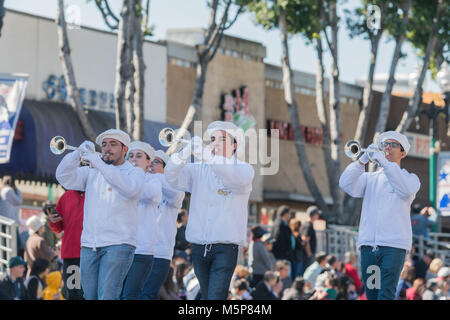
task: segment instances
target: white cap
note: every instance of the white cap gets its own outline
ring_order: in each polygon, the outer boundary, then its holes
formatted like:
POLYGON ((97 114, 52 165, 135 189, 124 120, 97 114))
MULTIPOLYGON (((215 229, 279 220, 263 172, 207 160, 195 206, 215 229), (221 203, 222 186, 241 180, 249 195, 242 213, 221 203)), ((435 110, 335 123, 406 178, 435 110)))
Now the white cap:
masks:
POLYGON ((387 131, 383 133, 377 138, 377 145, 386 140, 390 139, 398 141, 406 152, 407 153, 409 152, 410 148, 410 144, 407 137, 404 135, 398 132, 394 131, 387 131))
POLYGON ((36 216, 31 216, 26 222, 26 226, 28 227, 30 235, 37 232, 44 224, 40 217, 36 216))
POLYGON ((155 152, 154 156, 159 158, 163 160, 166 165, 167 165, 167 164, 169 160, 169 155, 163 151, 162 150, 159 150, 155 151, 155 152))
POLYGON ((132 150, 140 150, 147 154, 151 159, 153 159, 155 154, 155 150, 154 149, 150 144, 140 141, 132 141, 129 147, 128 153, 132 150))
POLYGON ((238 158, 242 156, 242 152, 244 151, 244 133, 243 129, 237 126, 233 122, 227 121, 214 121, 208 125, 206 133, 208 138, 210 139, 213 132, 216 131, 225 131, 235 139, 237 143, 237 147, 236 154, 238 158))
POLYGON ((101 146, 104 139, 106 138, 110 138, 115 139, 121 142, 126 146, 129 147, 130 145, 131 140, 128 134, 125 132, 121 130, 117 129, 109 129, 97 136, 96 141, 96 143, 100 146, 101 146))
POLYGON ((449 276, 450 276, 450 268, 448 267, 443 267, 438 271, 437 276, 440 277, 445 278, 449 276))

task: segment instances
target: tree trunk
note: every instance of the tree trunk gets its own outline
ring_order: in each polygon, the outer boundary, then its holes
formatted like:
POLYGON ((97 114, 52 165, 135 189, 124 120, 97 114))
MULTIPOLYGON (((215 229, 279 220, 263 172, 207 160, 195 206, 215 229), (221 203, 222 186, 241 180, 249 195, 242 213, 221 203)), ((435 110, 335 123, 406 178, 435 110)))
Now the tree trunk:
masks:
POLYGON ((64 0, 57 0, 58 8, 56 20, 57 26, 59 49, 59 54, 62 64, 63 73, 67 83, 68 94, 72 107, 76 113, 80 122, 83 132, 88 139, 95 142, 96 134, 89 122, 81 101, 80 93, 77 86, 74 72, 70 54, 70 47, 68 37, 64 11, 64 0))
POLYGON ((136 18, 134 23, 135 27, 133 46, 133 61, 135 73, 134 74, 135 93, 134 96, 134 106, 133 110, 134 118, 132 136, 134 140, 142 140, 144 137, 144 108, 145 76, 145 71, 146 67, 144 62, 143 53, 143 38, 141 29, 142 15, 140 14, 136 18))
POLYGON ((121 11, 121 18, 119 23, 118 34, 116 72, 115 88, 114 92, 115 100, 116 128, 127 131, 127 123, 125 107, 126 92, 127 82, 131 79, 133 72, 133 67, 131 63, 130 48, 131 42, 130 42, 132 26, 131 27, 130 15, 133 14, 132 0, 124 0, 121 11))
POLYGON ((294 133, 295 142, 299 164, 305 178, 308 187, 316 203, 322 210, 325 218, 331 218, 329 210, 320 191, 315 182, 307 156, 304 144, 304 138, 299 119, 298 107, 295 99, 295 95, 292 72, 289 59, 289 52, 287 34, 287 24, 284 12, 281 12, 279 19, 279 26, 281 34, 282 54, 282 61, 283 83, 285 101, 287 105, 294 133))
MULTIPOLYGON (((200 111, 202 104, 203 95, 204 87, 206 80, 206 75, 208 63, 202 59, 199 54, 199 61, 196 68, 196 82, 193 95, 192 100, 182 124, 177 132, 176 139, 183 137, 186 132, 190 130, 191 125, 200 111)), ((167 154, 171 155, 172 153, 177 151, 178 145, 177 141, 171 145, 167 151, 167 154)))
POLYGON ((423 84, 427 71, 429 67, 431 55, 434 48, 438 39, 437 30, 438 32, 438 23, 442 13, 443 5, 443 0, 438 1, 436 16, 433 20, 433 24, 432 28, 430 32, 425 55, 423 59, 423 64, 421 72, 415 89, 413 98, 409 102, 407 110, 403 114, 402 118, 396 129, 396 131, 403 133, 408 129, 418 108, 419 102, 421 101, 423 89, 423 84))
POLYGON ((401 56, 401 48, 403 43, 406 36, 406 27, 408 23, 409 19, 409 13, 411 5, 411 0, 405 0, 404 5, 402 9, 403 15, 399 33, 396 37, 396 44, 390 68, 389 78, 384 92, 381 101, 379 113, 378 120, 376 125, 374 138, 378 136, 381 133, 385 131, 387 120, 389 114, 391 99, 391 95, 392 91, 395 81, 395 73, 399 60, 401 56))
POLYGON ((332 76, 330 80, 329 100, 330 114, 331 163, 330 163, 332 175, 329 182, 331 195, 333 199, 333 211, 335 216, 342 221, 343 215, 343 193, 339 187, 339 178, 341 170, 342 156, 341 125, 340 100, 340 86, 339 79, 338 56, 338 25, 336 2, 333 1, 330 5, 330 16, 332 33, 330 50, 332 54, 332 76))

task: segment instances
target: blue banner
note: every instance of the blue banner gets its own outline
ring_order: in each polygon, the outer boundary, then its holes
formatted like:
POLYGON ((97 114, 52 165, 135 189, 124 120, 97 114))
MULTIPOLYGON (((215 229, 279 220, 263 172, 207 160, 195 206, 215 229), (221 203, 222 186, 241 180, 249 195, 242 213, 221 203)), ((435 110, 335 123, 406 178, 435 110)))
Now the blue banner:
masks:
POLYGON ((22 75, 0 74, 0 164, 9 162, 16 125, 20 114, 28 80, 28 76, 22 75))

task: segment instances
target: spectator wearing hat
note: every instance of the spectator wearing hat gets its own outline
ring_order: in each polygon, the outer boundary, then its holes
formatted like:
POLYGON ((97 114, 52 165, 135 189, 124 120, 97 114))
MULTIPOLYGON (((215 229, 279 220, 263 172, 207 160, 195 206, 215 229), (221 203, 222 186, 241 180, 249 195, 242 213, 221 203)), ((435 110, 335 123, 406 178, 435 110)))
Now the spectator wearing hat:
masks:
POLYGON ((149 276, 145 282, 140 294, 141 299, 148 300, 156 300, 159 296, 165 280, 168 276, 171 266, 172 259, 174 255, 174 249, 175 245, 177 228, 176 221, 184 199, 185 193, 174 188, 168 183, 164 174, 166 165, 169 160, 169 156, 162 150, 157 150, 150 167, 152 176, 160 182, 162 187, 162 200, 159 204, 157 216, 157 232, 156 241, 154 247, 154 253, 152 265, 149 276))
POLYGON ((65 189, 85 191, 85 198, 83 224, 81 239, 80 268, 81 282, 84 298, 88 300, 116 300, 120 298, 125 277, 132 263, 137 243, 138 225, 138 203, 145 181, 145 174, 142 169, 134 166, 125 159, 130 143, 130 138, 128 134, 118 129, 110 129, 100 134, 96 139, 97 145, 101 147, 101 154, 94 152, 95 148, 93 142, 85 141, 73 152, 68 153, 62 160, 56 170, 56 179, 65 189), (83 161, 88 161, 92 167, 80 165, 79 155, 81 151, 83 161))
POLYGON ((373 275, 373 266, 378 266, 380 273, 380 286, 369 287, 365 285, 366 295, 369 300, 393 300, 401 271, 403 267, 406 255, 412 248, 411 205, 420 187, 420 180, 416 175, 401 168, 401 160, 406 157, 410 149, 410 145, 406 136, 396 131, 388 131, 381 134, 377 139, 368 149, 379 148, 383 150, 366 152, 356 161, 348 165, 340 177, 339 186, 352 197, 363 198, 363 202, 358 235, 358 247, 361 252, 361 271, 364 284, 373 275), (369 161, 369 152, 370 159, 379 164, 380 170, 373 172, 365 172, 365 166, 369 161))
POLYGON ((252 183, 254 176, 254 170, 251 165, 238 159, 238 155, 245 151, 244 136, 243 130, 231 122, 221 121, 214 121, 208 125, 206 133, 212 142, 206 148, 201 137, 195 137, 178 153, 172 154, 165 172, 166 179, 172 187, 191 193, 188 224, 186 230, 186 238, 192 245, 192 259, 195 273, 199 281, 202 299, 209 300, 225 300, 228 295, 229 286, 233 272, 237 264, 239 246, 243 247, 247 246, 248 201, 252 188, 252 183), (192 153, 196 159, 194 163, 189 163, 192 153))
POLYGON ((414 263, 415 272, 416 278, 420 278, 425 279, 427 272, 428 269, 431 262, 434 258, 434 252, 431 250, 427 250, 423 256, 418 260, 414 263))
POLYGON ((251 287, 255 287, 263 278, 266 271, 270 270, 274 271, 274 262, 270 255, 270 254, 263 242, 262 238, 265 234, 269 234, 260 226, 256 226, 251 229, 251 233, 252 237, 249 246, 247 254, 248 254, 248 261, 249 271, 251 275, 251 287))
POLYGON ((292 234, 291 230, 289 226, 289 221, 291 218, 291 212, 288 206, 283 205, 278 208, 277 212, 277 216, 272 229, 272 233, 271 237, 276 240, 273 245, 273 253, 276 259, 279 260, 285 259, 291 261, 294 255, 294 250, 295 242, 293 245, 292 238, 292 234))
MULTIPOLYGON (((44 221, 37 216, 32 216, 25 222, 28 228, 29 236, 25 246, 24 259, 31 267, 37 258, 46 259, 50 264, 55 261, 58 257, 59 252, 54 251, 50 248, 45 240, 42 235, 45 231, 44 221)), ((32 269, 28 269, 27 278, 30 274, 32 269)))
POLYGON ((450 279, 450 268, 445 266, 441 268, 440 268, 437 274, 437 279, 438 281, 442 280, 447 281, 450 279))
POLYGON ((320 218, 322 212, 317 206, 313 205, 308 207, 306 213, 308 217, 308 221, 302 225, 301 231, 300 231, 303 242, 304 241, 307 258, 303 267, 304 270, 310 265, 314 262, 316 252, 317 242, 316 233, 314 227, 314 222, 320 218))
POLYGON ((149 275, 151 270, 157 237, 158 228, 157 224, 158 208, 162 199, 162 187, 161 183, 157 177, 150 173, 151 162, 155 157, 155 150, 147 143, 140 141, 135 141, 130 144, 127 156, 128 160, 136 167, 141 168, 145 174, 145 183, 138 204, 138 227, 137 244, 132 264, 125 279, 121 296, 121 300, 138 300, 143 287, 149 275))
POLYGON ((23 282, 23 277, 25 270, 25 266, 28 264, 19 256, 11 258, 8 262, 7 272, 0 276, 0 300, 24 300, 28 298, 27 290, 23 282))

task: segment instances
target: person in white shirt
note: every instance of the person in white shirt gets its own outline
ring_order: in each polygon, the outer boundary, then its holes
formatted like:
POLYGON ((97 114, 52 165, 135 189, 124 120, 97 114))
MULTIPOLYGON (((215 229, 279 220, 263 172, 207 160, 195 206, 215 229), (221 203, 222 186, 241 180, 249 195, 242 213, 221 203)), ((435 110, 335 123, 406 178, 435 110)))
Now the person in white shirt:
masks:
POLYGON ((155 150, 147 143, 139 141, 135 141, 130 144, 128 152, 128 159, 133 165, 142 169, 145 173, 146 178, 144 187, 138 203, 138 222, 137 245, 134 256, 133 262, 125 279, 121 299, 126 300, 138 300, 142 289, 151 269, 154 252, 154 247, 157 236, 157 223, 158 207, 162 197, 162 189, 161 182, 155 176, 150 173, 150 165, 155 156, 155 150))
POLYGON ((154 300, 158 299, 160 290, 169 272, 172 259, 174 253, 175 241, 177 229, 176 221, 178 216, 178 212, 182 206, 183 200, 185 196, 184 192, 175 189, 169 185, 164 176, 164 169, 170 157, 162 150, 155 151, 155 157, 150 166, 152 175, 159 180, 162 186, 162 200, 158 207, 157 226, 157 238, 154 247, 154 257, 150 273, 141 292, 141 299, 146 300, 154 300))
POLYGON ((201 137, 195 137, 178 153, 172 155, 164 173, 168 182, 175 188, 191 193, 190 204, 190 215, 186 230, 186 240, 192 243, 192 259, 196 276, 199 280, 202 299, 207 300, 223 300, 227 298, 229 285, 237 262, 238 252, 238 246, 246 246, 247 238, 248 203, 254 175, 254 169, 250 164, 238 160, 235 154, 242 145, 243 131, 231 122, 215 121, 207 127, 207 133, 211 140, 210 146, 204 147, 201 137), (191 156, 192 152, 197 159, 202 159, 193 163, 187 163, 191 156))
POLYGON ((66 155, 58 166, 56 172, 56 179, 66 189, 85 191, 83 226, 81 238, 80 271, 81 283, 85 299, 90 300, 102 299, 113 300, 119 300, 125 277, 132 263, 137 242, 138 210, 138 203, 145 181, 145 175, 142 169, 134 166, 125 159, 130 143, 130 137, 125 132, 115 129, 110 129, 100 134, 96 139, 96 143, 101 146, 102 154, 91 152, 96 149, 91 141, 84 141, 77 150, 66 155), (80 165, 79 152, 82 152, 82 160, 90 161, 92 168, 80 165))
POLYGON ((410 251, 412 244, 412 234, 410 216, 411 205, 420 187, 420 182, 417 176, 400 167, 400 163, 410 150, 410 145, 406 136, 394 131, 386 131, 377 138, 377 145, 382 145, 383 151, 376 151, 372 153, 372 159, 380 164, 380 169, 375 172, 365 172, 365 164, 370 160, 366 151, 359 160, 352 163, 345 169, 340 178, 339 185, 346 193, 353 197, 363 198, 363 202, 359 229, 358 244, 361 254, 361 271, 367 299, 372 300, 394 300, 396 288, 403 265, 406 253, 410 251))

